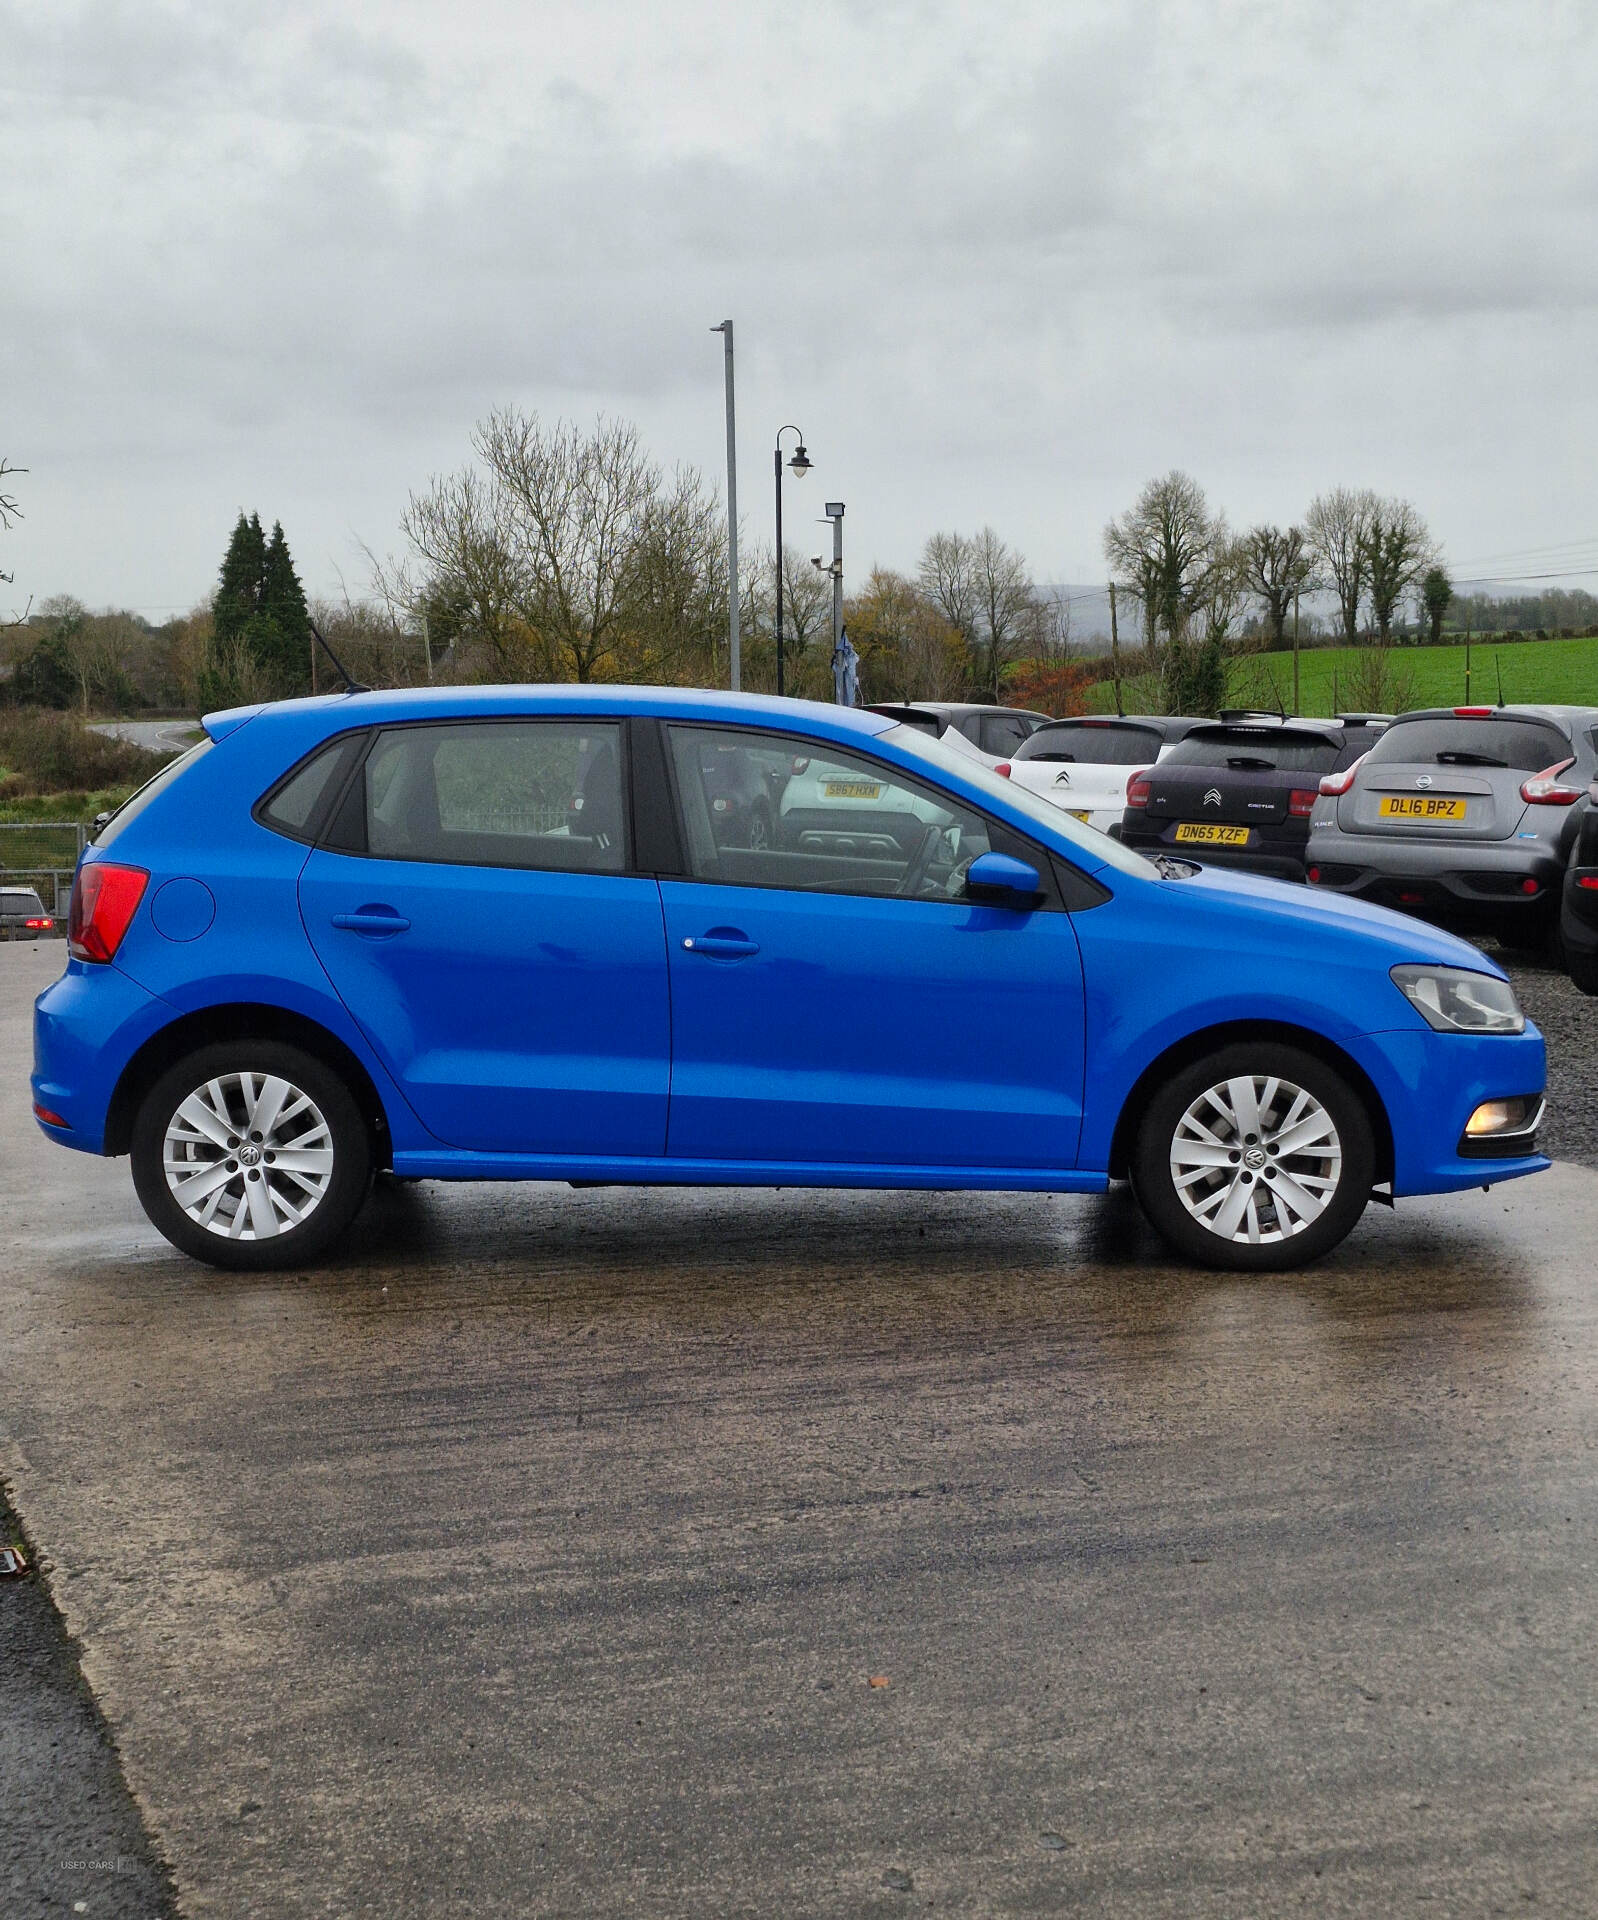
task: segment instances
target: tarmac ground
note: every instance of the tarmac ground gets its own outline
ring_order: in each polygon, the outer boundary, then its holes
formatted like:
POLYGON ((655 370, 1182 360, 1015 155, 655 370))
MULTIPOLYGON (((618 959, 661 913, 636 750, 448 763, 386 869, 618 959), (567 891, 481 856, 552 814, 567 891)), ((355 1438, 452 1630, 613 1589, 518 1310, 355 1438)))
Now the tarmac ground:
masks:
MULTIPOLYGON (((1032 1914, 1172 1915, 1598 1913, 1598 1281, 1598 1173, 1567 1162, 1535 1180, 1369 1212, 1343 1249, 1308 1272, 1240 1279, 1174 1265, 1126 1198, 391 1186, 376 1194, 340 1263, 304 1273, 229 1277, 182 1260, 143 1221, 125 1166, 59 1152, 32 1127, 21 1071, 0 1080, 0 1187, 9 1256, 0 1289, 0 1473, 42 1572, 0 1586, 0 1651, 23 1644, 20 1609, 54 1604, 71 1645, 43 1646, 34 1686, 0 1686, 0 1817, 5 1914, 183 1915, 1032 1914)), ((26 1061, 31 998, 60 965, 60 947, 0 947, 0 1059, 26 1061)), ((1588 1015, 1545 985, 1572 1031, 1588 1015)))

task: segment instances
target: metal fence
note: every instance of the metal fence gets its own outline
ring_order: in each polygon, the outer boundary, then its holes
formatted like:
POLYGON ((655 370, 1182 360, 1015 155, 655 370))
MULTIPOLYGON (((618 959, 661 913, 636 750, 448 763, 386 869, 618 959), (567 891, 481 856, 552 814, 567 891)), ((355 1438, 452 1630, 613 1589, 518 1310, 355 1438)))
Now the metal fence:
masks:
POLYGON ((28 886, 37 891, 47 911, 59 922, 65 922, 76 863, 87 840, 87 828, 76 822, 0 822, 0 885, 28 886))

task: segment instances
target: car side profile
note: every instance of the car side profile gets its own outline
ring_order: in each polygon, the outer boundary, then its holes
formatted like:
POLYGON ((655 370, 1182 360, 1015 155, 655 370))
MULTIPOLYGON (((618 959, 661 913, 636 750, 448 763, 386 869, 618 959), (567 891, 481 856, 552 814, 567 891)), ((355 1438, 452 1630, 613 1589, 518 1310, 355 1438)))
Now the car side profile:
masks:
POLYGON ((1184 860, 1145 859, 887 716, 796 702, 658 688, 474 688, 343 694, 210 715, 202 742, 132 797, 84 853, 74 884, 66 971, 36 1003, 33 1111, 50 1139, 92 1154, 128 1155, 142 1205, 173 1245, 222 1267, 299 1265, 326 1252, 356 1216, 376 1168, 407 1178, 1097 1192, 1126 1177, 1155 1227, 1184 1255, 1217 1266, 1280 1268, 1322 1255, 1346 1235, 1372 1196, 1444 1192, 1537 1171, 1545 1050, 1491 959, 1423 922, 1184 860), (738 748, 765 777, 841 788, 851 830, 824 824, 763 847, 717 836, 720 748, 738 748))

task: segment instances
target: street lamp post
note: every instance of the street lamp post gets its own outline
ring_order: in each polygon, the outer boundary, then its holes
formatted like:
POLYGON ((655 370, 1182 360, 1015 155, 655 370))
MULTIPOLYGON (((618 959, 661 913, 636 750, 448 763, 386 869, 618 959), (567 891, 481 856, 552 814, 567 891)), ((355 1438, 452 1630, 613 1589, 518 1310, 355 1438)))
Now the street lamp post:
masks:
POLYGON ((788 464, 795 477, 802 478, 811 466, 801 430, 789 423, 778 430, 774 452, 776 552, 776 611, 775 615, 776 691, 780 697, 784 691, 783 579, 782 492, 782 465, 781 440, 784 433, 791 431, 798 437, 798 444, 788 464))
POLYGON ((724 335, 724 372, 727 460, 729 605, 729 685, 734 693, 741 689, 740 596, 737 532, 736 451, 734 377, 734 323, 730 318, 709 330, 724 335))

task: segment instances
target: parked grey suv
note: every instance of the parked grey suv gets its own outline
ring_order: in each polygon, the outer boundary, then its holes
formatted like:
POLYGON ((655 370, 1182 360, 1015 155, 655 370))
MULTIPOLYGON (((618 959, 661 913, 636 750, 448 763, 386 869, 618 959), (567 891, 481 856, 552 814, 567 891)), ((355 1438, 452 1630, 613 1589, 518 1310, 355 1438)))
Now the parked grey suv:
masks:
POLYGON ((1594 738, 1598 708, 1524 707, 1427 709, 1398 716, 1356 765, 1323 781, 1312 814, 1306 865, 1310 884, 1400 908, 1454 927, 1491 932, 1510 945, 1535 948, 1553 933, 1564 876, 1598 762, 1594 738))

